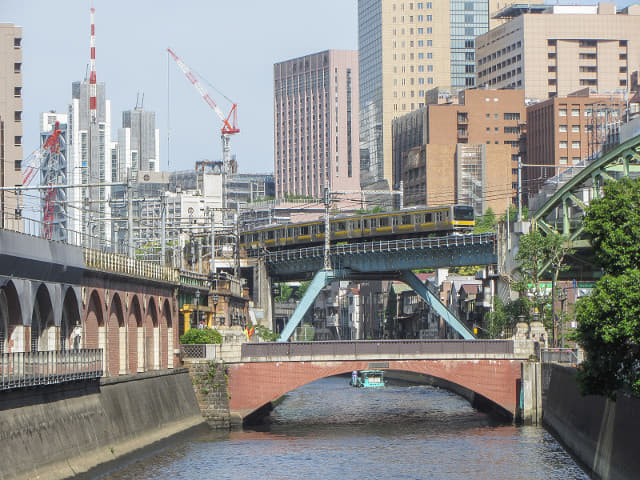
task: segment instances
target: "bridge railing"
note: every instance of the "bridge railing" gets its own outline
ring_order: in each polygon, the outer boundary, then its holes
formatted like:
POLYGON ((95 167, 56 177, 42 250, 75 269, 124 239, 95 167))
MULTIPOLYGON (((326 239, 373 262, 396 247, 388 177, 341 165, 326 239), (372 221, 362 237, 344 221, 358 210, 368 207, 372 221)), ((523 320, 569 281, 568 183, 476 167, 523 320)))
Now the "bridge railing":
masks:
POLYGON ((0 355, 0 390, 5 390, 43 385, 57 384, 72 381, 100 378, 103 374, 103 349, 75 349, 73 350, 26 352, 5 353, 0 355))
MULTIPOLYGON (((443 237, 425 237, 391 240, 382 240, 332 245, 330 251, 330 255, 358 255, 370 253, 389 252, 409 250, 419 250, 437 248, 449 248, 485 244, 495 242, 495 234, 490 232, 481 234, 450 235, 443 237)), ((266 256, 267 261, 271 262, 288 261, 323 256, 323 246, 315 246, 296 249, 292 249, 270 252, 266 256)), ((257 252, 250 252, 250 255, 257 256, 257 252)))
POLYGON ((83 249, 85 261, 88 268, 113 273, 174 283, 180 282, 180 274, 177 269, 135 259, 124 255, 89 249, 83 249))
POLYGON ((575 365, 581 363, 579 358, 578 349, 564 348, 544 348, 540 350, 541 361, 547 363, 563 363, 575 365))
POLYGON ((214 361, 220 357, 220 350, 221 346, 218 344, 180 344, 180 353, 182 361, 214 361))
POLYGON ((359 356, 410 355, 422 355, 426 354, 439 355, 457 355, 461 354, 476 355, 502 354, 509 355, 514 353, 514 341, 507 340, 363 340, 359 341, 293 342, 274 343, 270 342, 254 343, 246 343, 242 345, 242 359, 259 358, 263 359, 289 357, 359 356))

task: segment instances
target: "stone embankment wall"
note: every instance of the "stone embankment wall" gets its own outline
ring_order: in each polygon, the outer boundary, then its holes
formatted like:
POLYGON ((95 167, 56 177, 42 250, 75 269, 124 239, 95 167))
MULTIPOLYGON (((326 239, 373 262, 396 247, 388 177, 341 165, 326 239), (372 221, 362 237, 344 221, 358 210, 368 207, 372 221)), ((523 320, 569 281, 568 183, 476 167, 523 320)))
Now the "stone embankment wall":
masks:
POLYGON ((200 412, 188 370, 183 368, 175 370, 56 385, 0 393, 0 479, 50 479, 71 478, 95 468, 121 461, 136 451, 162 441, 175 434, 206 425, 200 412))
POLYGON ((621 394, 615 402, 600 396, 582 396, 575 380, 576 369, 553 364, 543 364, 543 381, 545 394, 543 398, 543 424, 554 433, 573 455, 595 474, 594 478, 605 480, 636 480, 640 474, 640 458, 637 437, 640 427, 640 400, 621 394))
POLYGON ((201 363, 193 363, 189 365, 191 379, 198 403, 203 417, 212 428, 221 429, 230 429, 229 399, 227 389, 227 373, 225 363, 205 362, 201 363))

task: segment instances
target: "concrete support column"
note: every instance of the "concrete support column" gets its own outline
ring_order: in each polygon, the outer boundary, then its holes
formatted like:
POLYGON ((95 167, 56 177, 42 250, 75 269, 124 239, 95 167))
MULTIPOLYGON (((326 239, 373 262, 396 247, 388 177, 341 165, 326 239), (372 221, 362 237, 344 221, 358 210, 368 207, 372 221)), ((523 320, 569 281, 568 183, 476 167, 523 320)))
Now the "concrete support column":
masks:
POLYGON ((103 360, 103 370, 107 372, 108 358, 107 346, 106 329, 105 325, 98 328, 98 348, 103 348, 102 362, 103 360))
POLYGON ((160 329, 157 327, 153 327, 153 343, 154 347, 153 356, 153 370, 160 370, 160 329))
POLYGON ((542 389, 541 362, 522 362, 522 375, 519 411, 520 409, 520 418, 523 423, 529 425, 542 425, 542 389))
POLYGON ((8 340, 8 352, 25 352, 25 337, 28 333, 24 325, 16 325, 11 335, 11 336, 8 340))

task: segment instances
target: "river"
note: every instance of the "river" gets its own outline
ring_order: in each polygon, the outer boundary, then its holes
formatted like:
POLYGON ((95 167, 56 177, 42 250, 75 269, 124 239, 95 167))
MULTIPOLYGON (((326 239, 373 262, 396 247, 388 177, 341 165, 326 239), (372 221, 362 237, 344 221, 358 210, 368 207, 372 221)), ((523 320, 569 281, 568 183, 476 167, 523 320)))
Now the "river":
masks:
POLYGON ((241 431, 201 433, 109 472, 98 478, 113 480, 136 479, 240 479, 244 480, 299 479, 363 480, 368 479, 523 480, 590 479, 547 431, 539 427, 520 427, 499 423, 470 407, 467 401, 456 395, 431 386, 411 386, 392 382, 383 389, 358 389, 347 386, 347 377, 331 377, 307 385, 289 393, 270 415, 268 425, 241 431))

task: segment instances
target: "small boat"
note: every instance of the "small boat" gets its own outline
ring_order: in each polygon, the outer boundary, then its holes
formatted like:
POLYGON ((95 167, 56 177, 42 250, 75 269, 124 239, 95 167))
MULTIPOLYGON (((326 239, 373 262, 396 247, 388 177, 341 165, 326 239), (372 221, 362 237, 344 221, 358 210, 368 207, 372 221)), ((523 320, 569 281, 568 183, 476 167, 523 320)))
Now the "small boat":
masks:
POLYGON ((367 388, 376 387, 383 387, 387 384, 384 379, 384 372, 380 370, 363 370, 359 372, 353 371, 350 385, 354 387, 363 387, 367 388))

